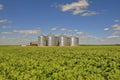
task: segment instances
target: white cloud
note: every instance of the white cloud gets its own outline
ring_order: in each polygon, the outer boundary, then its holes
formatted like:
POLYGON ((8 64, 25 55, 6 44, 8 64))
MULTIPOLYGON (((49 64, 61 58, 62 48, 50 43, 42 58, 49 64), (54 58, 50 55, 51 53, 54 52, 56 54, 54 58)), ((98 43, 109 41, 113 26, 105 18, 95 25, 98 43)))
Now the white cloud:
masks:
POLYGON ((40 30, 14 30, 12 31, 16 33, 27 34, 39 34, 40 32, 40 30))
POLYGON ((116 34, 120 35, 120 31, 116 31, 111 34, 115 34, 118 35, 116 34))
POLYGON ((66 31, 66 29, 64 28, 59 29, 62 31, 66 31))
POLYGON ((61 6, 61 4, 58 4, 57 2, 52 5, 50 6, 56 8, 62 7, 61 6))
POLYGON ((3 10, 3 6, 4 5, 0 4, 0 10, 3 10))
POLYGON ((112 35, 109 36, 105 38, 102 38, 90 35, 82 35, 78 38, 80 38, 80 44, 119 44, 120 42, 120 36, 112 35))
POLYGON ((77 2, 72 2, 74 3, 64 5, 61 7, 63 12, 66 11, 72 10, 71 9, 76 11, 77 10, 81 10, 82 11, 85 7, 86 9, 89 5, 87 1, 85 0, 80 0, 77 2))
POLYGON ((53 31, 57 30, 57 27, 54 27, 50 29, 53 31))
POLYGON ((110 29, 108 28, 104 28, 104 31, 108 31, 110 29))
POLYGON ((118 22, 120 21, 116 19, 115 21, 114 19, 114 22, 118 22))
POLYGON ((104 41, 105 40, 101 38, 96 36, 90 35, 87 36, 89 40, 89 38, 93 39, 93 43, 94 41, 95 39, 97 43, 104 41))
POLYGON ((82 35, 78 38, 80 38, 80 44, 102 44, 104 40, 103 38, 102 40, 102 38, 90 35, 82 35))
POLYGON ((94 11, 88 11, 80 15, 83 16, 89 16, 96 15, 98 13, 94 11))
POLYGON ((12 27, 11 26, 2 26, 3 29, 7 29, 12 27))
MULTIPOLYGON (((13 36, 15 37, 11 36, 1 36, 0 39, 0 45, 22 45, 23 44, 28 45, 31 40, 32 42, 32 39, 29 39, 25 37, 23 37, 20 35, 18 36, 13 36)), ((33 37, 33 39, 34 39, 34 38, 33 37)))
POLYGON ((77 32, 75 33, 79 35, 84 34, 84 32, 77 32))
POLYGON ((109 36, 106 38, 119 38, 120 36, 112 35, 113 36, 109 36))
POLYGON ((120 36, 112 35, 110 36, 109 36, 105 39, 104 43, 107 44, 120 44, 120 36))
POLYGON ((74 2, 70 4, 66 4, 61 6, 61 10, 64 12, 68 11, 72 11, 74 15, 84 12, 85 10, 89 5, 90 4, 86 1, 88 0, 79 0, 78 2, 74 2))
MULTIPOLYGON (((112 30, 111 28, 112 32, 112 33, 104 39, 104 44, 119 44, 120 42, 120 25, 119 24, 116 24, 112 25, 112 30)), ((104 28, 104 31, 108 31, 110 29, 108 28, 104 28)), ((118 22, 118 20, 115 20, 115 22, 118 22)))
POLYGON ((73 31, 77 32, 79 30, 76 29, 73 31))
POLYGON ((0 23, 4 23, 9 21, 6 19, 0 19, 0 23))
POLYGON ((68 29, 67 32, 72 32, 74 30, 68 29))
POLYGON ((1 34, 12 34, 12 32, 1 32, 1 34))
POLYGON ((120 25, 118 24, 116 24, 112 26, 113 28, 113 30, 120 30, 120 25))
POLYGON ((70 11, 74 14, 73 15, 81 14, 81 16, 89 16, 96 15, 98 13, 95 11, 91 11, 87 10, 87 9, 90 4, 89 5, 88 0, 78 0, 78 2, 74 2, 67 4, 61 6, 61 10, 64 12, 70 11))

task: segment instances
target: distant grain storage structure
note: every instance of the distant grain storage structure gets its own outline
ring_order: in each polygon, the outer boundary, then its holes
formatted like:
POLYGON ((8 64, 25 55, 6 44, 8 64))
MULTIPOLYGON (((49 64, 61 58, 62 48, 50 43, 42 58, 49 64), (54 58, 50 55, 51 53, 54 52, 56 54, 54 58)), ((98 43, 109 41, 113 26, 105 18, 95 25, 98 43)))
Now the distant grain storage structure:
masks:
POLYGON ((75 36, 69 36, 62 34, 58 36, 56 36, 53 34, 49 34, 46 36, 45 36, 41 34, 42 35, 38 36, 38 46, 78 46, 79 44, 79 38, 75 36))
POLYGON ((46 41, 47 43, 46 36, 42 35, 41 35, 39 36, 38 37, 38 46, 46 46, 46 41))

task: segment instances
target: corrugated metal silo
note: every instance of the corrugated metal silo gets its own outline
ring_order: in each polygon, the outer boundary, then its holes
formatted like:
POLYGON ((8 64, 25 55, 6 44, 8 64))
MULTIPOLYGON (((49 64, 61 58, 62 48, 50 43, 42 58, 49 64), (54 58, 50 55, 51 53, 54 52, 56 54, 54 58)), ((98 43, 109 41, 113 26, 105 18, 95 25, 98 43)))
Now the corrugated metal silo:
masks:
POLYGON ((50 33, 47 37, 47 46, 56 46, 58 41, 57 42, 57 37, 55 35, 51 34, 50 33))
POLYGON ((47 36, 42 35, 38 36, 38 46, 46 46, 46 37, 47 36))
POLYGON ((75 36, 71 36, 70 39, 70 46, 78 46, 79 44, 79 38, 75 36))
POLYGON ((69 46, 69 39, 65 34, 64 36, 63 34, 59 36, 59 46, 69 46))

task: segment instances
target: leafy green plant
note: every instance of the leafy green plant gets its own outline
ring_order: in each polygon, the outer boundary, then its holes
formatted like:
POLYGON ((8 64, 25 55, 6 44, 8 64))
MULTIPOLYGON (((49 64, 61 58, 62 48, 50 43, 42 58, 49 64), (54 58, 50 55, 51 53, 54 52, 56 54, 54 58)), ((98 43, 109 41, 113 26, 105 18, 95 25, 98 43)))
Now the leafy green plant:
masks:
POLYGON ((32 47, 8 46, 0 46, 0 80, 120 80, 120 76, 119 78, 120 72, 120 46, 88 46, 68 47, 32 47))

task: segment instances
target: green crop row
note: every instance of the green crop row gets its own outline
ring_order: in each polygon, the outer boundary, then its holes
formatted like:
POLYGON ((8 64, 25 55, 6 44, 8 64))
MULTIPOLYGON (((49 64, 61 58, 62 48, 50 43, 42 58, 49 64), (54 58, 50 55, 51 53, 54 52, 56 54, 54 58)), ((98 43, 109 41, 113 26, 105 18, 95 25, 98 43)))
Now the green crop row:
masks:
POLYGON ((88 46, 68 47, 29 47, 11 46, 1 46, 0 49, 0 80, 120 80, 120 46, 88 46))

